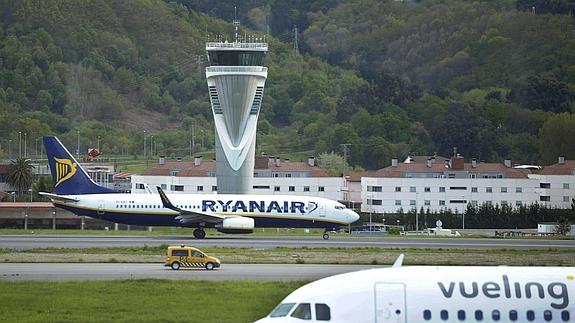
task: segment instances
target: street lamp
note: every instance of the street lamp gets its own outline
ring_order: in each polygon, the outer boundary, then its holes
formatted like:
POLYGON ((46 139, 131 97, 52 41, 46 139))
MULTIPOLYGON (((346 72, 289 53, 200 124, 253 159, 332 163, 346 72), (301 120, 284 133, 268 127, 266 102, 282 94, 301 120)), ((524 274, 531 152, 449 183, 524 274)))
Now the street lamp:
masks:
POLYGON ((77 151, 76 149, 77 158, 79 158, 80 150, 80 132, 81 131, 77 130, 77 151))
POLYGON ((33 193, 32 195, 33 190, 31 188, 28 190, 30 194, 30 202, 34 201, 33 200, 33 193))
POLYGON ((147 148, 146 139, 146 130, 143 131, 144 137, 143 154, 144 159, 146 159, 147 155, 146 152, 147 148))
POLYGON ((11 146, 12 141, 10 138, 9 143, 9 157, 10 161, 12 159, 12 155, 11 146))
POLYGON ((153 148, 154 137, 155 136, 151 135, 150 144, 150 156, 152 157, 154 155, 153 148))
POLYGON ((27 156, 27 134, 25 131, 24 136, 24 158, 28 157, 27 156))
POLYGON ((18 154, 18 158, 21 158, 21 152, 22 148, 21 143, 22 137, 22 133, 20 130, 18 133, 19 143, 18 154))

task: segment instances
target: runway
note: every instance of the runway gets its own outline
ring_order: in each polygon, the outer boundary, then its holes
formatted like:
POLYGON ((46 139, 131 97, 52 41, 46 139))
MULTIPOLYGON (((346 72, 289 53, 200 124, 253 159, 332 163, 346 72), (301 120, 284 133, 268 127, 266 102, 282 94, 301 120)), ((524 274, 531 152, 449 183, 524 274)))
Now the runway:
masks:
POLYGON ((210 271, 203 269, 181 269, 176 271, 164 266, 160 263, 156 264, 117 264, 87 263, 83 264, 49 263, 0 263, 0 281, 54 281, 77 280, 112 280, 145 279, 196 280, 240 280, 277 281, 314 280, 337 274, 372 268, 380 268, 384 266, 362 265, 317 265, 307 264, 303 265, 269 264, 223 264, 220 268, 210 271))
POLYGON ((224 247, 249 248, 302 247, 352 248, 357 247, 400 248, 449 248, 472 249, 575 249, 575 240, 519 239, 479 239, 457 238, 418 238, 396 237, 359 237, 343 235, 332 235, 329 240, 323 240, 320 236, 286 237, 236 236, 210 237, 200 240, 191 237, 175 236, 143 236, 83 235, 0 235, 0 248, 11 249, 60 248, 126 247, 158 246, 163 244, 174 245, 186 244, 202 248, 215 246, 224 247))

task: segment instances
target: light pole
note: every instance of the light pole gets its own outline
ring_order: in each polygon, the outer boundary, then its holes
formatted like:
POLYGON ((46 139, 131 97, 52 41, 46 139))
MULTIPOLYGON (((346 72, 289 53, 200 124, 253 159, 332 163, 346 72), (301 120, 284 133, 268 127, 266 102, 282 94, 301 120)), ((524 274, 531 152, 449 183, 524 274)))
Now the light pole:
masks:
MULTIPOLYGON (((465 228, 465 208, 462 212, 462 230, 466 229, 465 228)), ((462 196, 462 201, 465 201, 465 196, 462 196)))
POLYGON ((13 140, 9 139, 9 158, 11 161, 12 157, 11 146, 12 141, 13 140))
POLYGON ((100 151, 100 141, 101 137, 99 135, 97 138, 97 147, 99 153, 100 151))
POLYGON ((34 201, 33 200, 33 193, 32 195, 33 190, 31 188, 28 190, 30 194, 30 202, 34 201))
POLYGON ((144 159, 148 159, 146 158, 147 156, 146 151, 147 147, 146 140, 146 130, 143 131, 144 137, 144 142, 143 151, 143 155, 144 159))
POLYGON ((81 131, 77 130, 77 149, 76 151, 77 157, 79 160, 80 148, 80 132, 81 131))
POLYGON ((24 158, 27 158, 27 134, 25 131, 24 136, 24 158))
POLYGON ((155 155, 153 153, 153 147, 154 137, 155 136, 151 135, 150 144, 150 156, 151 156, 155 155))
POLYGON ((18 133, 19 143, 18 154, 18 158, 21 158, 21 153, 22 147, 21 143, 22 137, 22 133, 20 130, 18 133))

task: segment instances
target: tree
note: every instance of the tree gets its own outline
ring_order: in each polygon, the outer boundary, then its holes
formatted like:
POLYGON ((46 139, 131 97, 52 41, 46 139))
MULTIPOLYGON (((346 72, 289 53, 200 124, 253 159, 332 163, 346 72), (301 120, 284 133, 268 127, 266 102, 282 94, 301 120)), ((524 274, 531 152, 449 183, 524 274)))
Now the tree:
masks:
POLYGON ((32 170, 34 166, 30 164, 30 159, 20 158, 12 161, 8 168, 8 172, 6 180, 8 184, 17 190, 20 195, 32 185, 33 179, 32 174, 32 170))

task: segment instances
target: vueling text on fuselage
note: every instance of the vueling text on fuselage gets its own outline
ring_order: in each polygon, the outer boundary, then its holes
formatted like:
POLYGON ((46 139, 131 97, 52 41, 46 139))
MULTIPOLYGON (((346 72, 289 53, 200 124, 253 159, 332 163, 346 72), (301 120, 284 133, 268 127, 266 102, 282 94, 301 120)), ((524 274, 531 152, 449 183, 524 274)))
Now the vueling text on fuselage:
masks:
MULTIPOLYGON (((215 200, 202 200, 202 211, 206 212, 207 211, 216 212, 217 208, 221 207, 221 211, 226 212, 237 212, 239 211, 252 213, 256 211, 264 213, 269 213, 273 212, 282 213, 294 213, 299 212, 303 214, 305 213, 305 203, 296 201, 283 201, 282 203, 275 201, 265 202, 267 201, 251 201, 245 202, 241 200, 234 201, 232 200, 227 201, 215 200)), ((312 205, 310 212, 316 209, 317 207, 316 203, 310 202, 312 205)))

